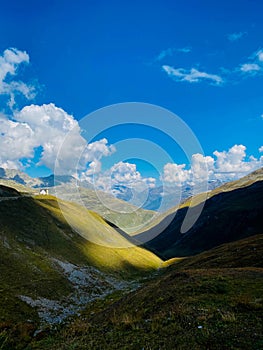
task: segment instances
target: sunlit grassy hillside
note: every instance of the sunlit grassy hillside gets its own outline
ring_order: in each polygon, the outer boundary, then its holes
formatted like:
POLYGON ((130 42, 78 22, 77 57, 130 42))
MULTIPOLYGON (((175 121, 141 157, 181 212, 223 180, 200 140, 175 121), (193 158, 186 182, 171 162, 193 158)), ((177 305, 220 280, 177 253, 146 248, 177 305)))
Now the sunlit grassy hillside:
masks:
POLYGON ((161 260, 152 253, 131 244, 124 235, 118 232, 98 215, 74 204, 61 201, 57 202, 55 197, 50 196, 24 197, 20 197, 0 201, 0 273, 1 277, 0 310, 0 330, 7 324, 15 327, 20 322, 34 328, 39 321, 39 308, 30 307, 24 300, 38 301, 48 304, 54 301, 60 305, 76 292, 76 286, 71 280, 76 280, 85 290, 84 295, 92 294, 92 298, 107 293, 107 285, 114 289, 114 284, 107 276, 112 275, 119 280, 134 278, 144 273, 156 270, 161 265, 161 260), (73 227, 70 226, 61 214, 59 204, 63 206, 68 215, 72 216, 73 227), (113 247, 93 243, 94 235, 102 243, 108 239, 113 243, 113 247), (92 279, 92 287, 88 284, 87 280, 92 279), (70 273, 69 269, 74 269, 70 273))
POLYGON ((138 208, 129 203, 122 200, 118 199, 111 195, 100 191, 95 191, 87 188, 74 186, 70 184, 64 184, 50 189, 50 192, 60 198, 80 204, 88 209, 98 213, 105 218, 129 234, 137 231, 143 228, 156 214, 155 212, 138 208))

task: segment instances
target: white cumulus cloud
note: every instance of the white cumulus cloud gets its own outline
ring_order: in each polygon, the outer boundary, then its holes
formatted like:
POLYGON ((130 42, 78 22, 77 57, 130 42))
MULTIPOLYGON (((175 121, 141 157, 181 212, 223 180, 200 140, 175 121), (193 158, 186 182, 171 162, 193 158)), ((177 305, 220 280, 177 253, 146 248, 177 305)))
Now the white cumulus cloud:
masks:
MULTIPOLYGON (((149 191, 149 189, 154 188, 156 184, 156 179, 152 177, 143 177, 137 169, 136 164, 120 161, 112 166, 110 169, 103 171, 97 172, 95 176, 91 177, 91 172, 83 172, 81 175, 81 180, 85 180, 89 182, 96 188, 105 192, 111 193, 115 195, 121 194, 124 188, 131 190, 132 196, 130 202, 134 204, 139 205, 142 199, 142 193, 149 191)), ((147 194, 144 194, 145 199, 143 200, 147 199, 147 194)))
POLYGON ((258 159, 253 156, 247 156, 246 149, 245 145, 235 145, 227 151, 216 151, 213 153, 216 157, 214 171, 214 177, 221 179, 237 179, 263 166, 263 156, 258 159))
POLYGON ((175 185, 180 186, 184 183, 189 179, 189 170, 185 170, 186 165, 184 164, 167 163, 164 167, 163 170, 162 180, 166 183, 171 184, 177 184, 175 185))
POLYGON ((115 180, 119 183, 132 184, 137 182, 141 180, 141 175, 137 170, 136 166, 137 165, 126 162, 119 162, 111 167, 110 171, 111 175, 111 178, 115 180))
POLYGON ((214 160, 212 157, 208 156, 204 156, 201 154, 194 154, 192 157, 191 163, 191 167, 192 181, 196 182, 197 181, 207 181, 209 177, 213 174, 214 166, 214 160))
MULTIPOLYGON (((163 169, 163 173, 161 177, 162 181, 167 184, 176 186, 180 186, 187 183, 196 184, 205 181, 218 179, 223 181, 227 181, 240 178, 253 171, 263 166, 263 155, 258 159, 253 156, 247 156, 245 145, 235 145, 226 151, 214 151, 213 156, 205 156, 201 154, 193 154, 191 162, 191 166, 189 170, 186 169, 186 165, 184 164, 167 163, 163 169)), ((263 146, 261 146, 258 151, 263 153, 263 146)))
POLYGON ((220 173, 232 173, 236 174, 241 173, 246 173, 251 171, 255 169, 257 164, 255 158, 252 158, 248 161, 245 160, 246 156, 246 147, 243 145, 235 145, 227 151, 221 151, 223 152, 216 151, 213 153, 216 157, 215 166, 215 172, 220 173))
POLYGON ((9 48, 11 49, 6 49, 0 57, 0 94, 5 95, 9 98, 8 104, 11 109, 15 103, 15 96, 18 92, 23 95, 28 99, 32 99, 35 95, 35 88, 32 86, 21 81, 16 81, 12 78, 16 75, 18 71, 18 67, 22 64, 29 64, 29 55, 25 51, 21 51, 15 48, 9 48))
POLYGON ((11 120, 3 116, 0 119, 1 134, 0 141, 0 166, 5 167, 10 167, 10 161, 17 168, 22 167, 21 160, 25 159, 29 160, 34 158, 35 150, 40 147, 42 150, 39 161, 39 165, 44 165, 53 171, 56 160, 58 161, 58 169, 61 173, 76 172, 76 168, 86 170, 88 164, 92 171, 100 169, 100 159, 105 156, 108 156, 115 151, 114 147, 107 144, 107 140, 104 139, 88 144, 81 134, 81 131, 77 121, 70 115, 60 108, 51 103, 42 105, 31 105, 25 107, 14 115, 14 119, 11 120), (59 151, 60 157, 57 158, 59 151))
POLYGON ((103 157, 105 157, 109 156, 116 151, 114 146, 112 145, 108 145, 108 140, 105 138, 102 139, 94 142, 87 145, 85 150, 84 157, 87 162, 91 162, 95 160, 99 160, 103 157))

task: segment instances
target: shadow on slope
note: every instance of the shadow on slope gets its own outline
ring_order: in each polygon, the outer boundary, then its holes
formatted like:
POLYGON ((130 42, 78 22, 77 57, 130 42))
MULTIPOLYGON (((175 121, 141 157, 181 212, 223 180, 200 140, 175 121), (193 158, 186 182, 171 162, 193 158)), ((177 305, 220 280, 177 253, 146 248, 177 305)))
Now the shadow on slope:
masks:
MULTIPOLYGON (((200 217, 191 229, 187 232, 183 234, 179 232, 188 207, 183 207, 178 210, 175 217, 169 225, 155 238, 148 242, 145 246, 160 255, 168 258, 192 255, 207 250, 224 243, 233 241, 259 233, 261 233, 263 224, 263 181, 258 181, 248 186, 230 191, 218 193, 207 200, 200 217)), ((134 237, 139 241, 144 240, 146 236, 151 237, 151 229, 134 237)), ((198 210, 198 205, 192 209, 198 210)), ((160 224, 164 223, 168 216, 160 224)))

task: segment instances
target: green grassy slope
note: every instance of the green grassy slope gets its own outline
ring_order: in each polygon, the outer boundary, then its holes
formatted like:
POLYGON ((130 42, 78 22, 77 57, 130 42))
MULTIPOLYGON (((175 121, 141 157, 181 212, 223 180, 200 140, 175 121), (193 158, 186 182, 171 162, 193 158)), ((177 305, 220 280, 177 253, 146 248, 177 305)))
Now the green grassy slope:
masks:
POLYGON ((109 283, 107 279, 108 273, 114 274, 115 278, 120 280, 138 276, 147 271, 153 271, 160 266, 161 260, 153 254, 142 248, 130 245, 127 249, 126 238, 105 222, 100 216, 74 204, 61 201, 60 202, 73 217, 75 231, 70 227, 62 215, 56 198, 49 196, 26 197, 22 196, 16 199, 0 201, 0 274, 1 278, 0 295, 0 348, 4 349, 1 345, 1 334, 10 326, 14 332, 15 326, 19 328, 18 332, 27 334, 34 329, 39 320, 39 315, 36 308, 31 308, 20 296, 25 296, 34 300, 47 300, 65 301, 77 290, 62 269, 64 263, 67 268, 75 267, 71 278, 87 280, 92 279, 92 288, 87 284, 87 293, 104 293, 109 283), (96 234, 108 236, 123 248, 106 247, 89 241, 90 236, 96 234), (105 272, 102 274, 94 268, 105 272), (57 260, 62 267, 58 266, 57 260))
POLYGON ((100 216, 96 212, 89 211, 82 206, 69 202, 62 201, 50 196, 36 196, 37 203, 49 211, 52 216, 63 224, 63 231, 69 225, 61 213, 61 208, 63 209, 63 213, 70 221, 71 227, 85 239, 85 243, 82 247, 86 257, 90 263, 99 268, 110 271, 119 271, 133 269, 155 269, 160 266, 161 260, 154 254, 140 247, 134 245, 128 235, 116 229, 109 224, 100 216))
POLYGON ((55 188, 50 188, 50 192, 60 198, 80 204, 84 206, 88 209, 96 212, 126 232, 130 234, 141 229, 156 214, 155 212, 138 208, 125 201, 118 199, 111 195, 99 191, 95 191, 87 188, 79 187, 76 192, 76 186, 69 184, 64 184, 64 185, 53 187, 55 188))
MULTIPOLYGON (((181 226, 188 208, 187 205, 183 205, 177 212, 175 217, 164 231, 155 238, 147 243, 147 247, 167 258, 196 254, 203 251, 227 242, 229 242, 253 235, 262 232, 263 220, 263 181, 256 181, 246 187, 241 186, 238 188, 238 181, 235 185, 236 189, 225 191, 219 191, 219 189, 207 200, 200 216, 198 220, 190 230, 183 235, 180 231, 181 226)), ((145 232, 134 237, 139 240, 150 232, 145 232)), ((197 205, 194 209, 199 209, 197 205)))
MULTIPOLYGON (((153 217, 157 215, 154 211, 146 210, 137 207, 129 203, 119 199, 107 193, 102 192, 79 186, 74 183, 67 182, 63 183, 63 182, 68 180, 66 176, 62 178, 62 183, 60 183, 60 177, 55 178, 52 174, 51 177, 57 185, 49 188, 49 193, 64 200, 74 202, 83 206, 87 209, 96 212, 106 219, 113 223, 118 227, 130 234, 142 230, 145 225, 150 222, 153 217)), ((33 195, 39 194, 39 188, 34 188, 29 186, 40 186, 41 182, 39 179, 31 179, 27 174, 19 173, 22 178, 25 178, 28 185, 24 185, 14 180, 0 178, 0 184, 14 188, 22 193, 33 195)), ((9 175, 14 175, 16 171, 6 170, 9 175)))
POLYGON ((258 234, 247 238, 229 243, 224 244, 207 251, 201 253, 190 258, 177 258, 168 260, 163 263, 163 266, 166 267, 176 263, 178 268, 196 269, 215 268, 219 267, 222 268, 245 267, 250 266, 263 268, 263 234, 258 234))
POLYGON ((142 288, 115 301, 107 300, 103 303, 96 303, 89 307, 81 316, 58 332, 49 334, 41 341, 32 343, 32 349, 54 349, 58 350, 71 349, 127 349, 131 350, 144 349, 160 349, 164 350, 177 349, 203 349, 220 350, 236 349, 257 350, 263 348, 263 329, 262 325, 263 317, 263 280, 262 235, 257 235, 237 242, 228 244, 193 257, 187 258, 180 262, 162 270, 159 276, 145 284, 142 288))

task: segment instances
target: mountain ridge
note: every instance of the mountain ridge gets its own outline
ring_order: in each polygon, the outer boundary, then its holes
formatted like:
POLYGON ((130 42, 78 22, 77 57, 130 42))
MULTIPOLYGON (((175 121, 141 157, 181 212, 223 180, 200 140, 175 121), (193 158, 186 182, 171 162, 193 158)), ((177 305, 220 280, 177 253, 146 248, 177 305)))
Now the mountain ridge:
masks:
POLYGON ((260 229, 263 224, 263 170, 261 169, 241 179, 224 185, 206 194, 196 196, 187 200, 178 207, 176 212, 168 211, 165 216, 158 219, 157 226, 151 227, 147 230, 134 236, 138 240, 142 242, 147 242, 145 246, 161 256, 167 258, 171 258, 177 256, 192 255, 211 248, 217 245, 255 234, 260 233, 260 229), (191 207, 194 212, 199 210, 199 206, 202 206, 204 198, 206 200, 200 216, 197 221, 189 231, 184 234, 182 234, 180 229, 189 206, 194 202, 194 206, 191 207), (157 235, 153 232, 158 229, 158 225, 165 228, 157 235))
POLYGON ((34 195, 38 194, 41 188, 48 188, 50 194, 51 194, 67 201, 72 201, 82 205, 88 209, 97 212, 107 220, 113 223, 128 233, 136 231, 143 225, 144 221, 150 220, 156 213, 139 208, 138 208, 131 204, 117 198, 110 194, 99 191, 95 191, 91 185, 86 182, 79 182, 74 177, 67 175, 56 176, 50 175, 46 177, 32 178, 23 172, 15 170, 7 170, 0 167, 0 184, 13 187, 19 191, 30 195, 34 195))

